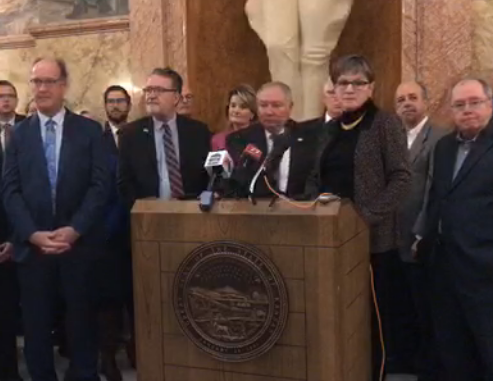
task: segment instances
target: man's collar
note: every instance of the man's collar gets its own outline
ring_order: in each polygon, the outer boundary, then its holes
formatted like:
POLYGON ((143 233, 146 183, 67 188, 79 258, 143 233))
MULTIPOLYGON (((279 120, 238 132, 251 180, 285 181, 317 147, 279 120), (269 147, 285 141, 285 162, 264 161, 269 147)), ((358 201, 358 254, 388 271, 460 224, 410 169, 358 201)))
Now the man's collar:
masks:
POLYGON ((56 124, 57 128, 59 126, 63 126, 64 119, 66 114, 66 110, 63 106, 53 117, 50 117, 42 113, 38 110, 37 113, 41 125, 44 126, 48 120, 53 120, 56 124))
POLYGON ((0 126, 6 125, 7 124, 11 126, 14 126, 15 122, 16 114, 14 113, 12 117, 8 120, 5 121, 1 120, 0 121, 0 126))
POLYGON ((155 126, 159 126, 160 127, 165 124, 166 124, 169 126, 176 125, 177 118, 177 114, 175 113, 170 119, 166 120, 160 120, 153 116, 152 119, 155 126))
POLYGON ((478 137, 481 133, 483 130, 473 137, 474 138, 467 139, 462 136, 460 132, 457 132, 456 137, 457 141, 461 144, 468 144, 476 141, 478 137))

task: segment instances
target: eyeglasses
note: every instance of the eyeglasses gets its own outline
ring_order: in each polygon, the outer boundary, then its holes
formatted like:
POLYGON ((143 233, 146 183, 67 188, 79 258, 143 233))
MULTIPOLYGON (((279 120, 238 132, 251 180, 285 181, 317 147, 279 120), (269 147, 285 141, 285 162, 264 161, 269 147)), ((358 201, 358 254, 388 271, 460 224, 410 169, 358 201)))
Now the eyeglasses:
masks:
POLYGON ((492 101, 490 100, 492 99, 489 98, 485 99, 474 99, 467 101, 459 101, 452 104, 451 107, 454 111, 459 112, 465 111, 467 107, 471 110, 478 110, 483 104, 492 101))
POLYGON ((361 89, 365 86, 369 84, 369 82, 364 80, 355 80, 351 81, 347 80, 341 80, 336 82, 336 87, 347 89, 350 85, 354 88, 357 89, 361 89))
POLYGON ((30 80, 30 83, 34 86, 38 88, 44 85, 47 87, 52 87, 59 82, 60 82, 61 79, 60 78, 56 79, 50 78, 42 79, 36 78, 34 78, 30 80))
POLYGON ((127 103, 127 99, 125 98, 117 98, 113 99, 108 99, 106 100, 106 104, 123 104, 127 103))
POLYGON ((13 94, 0 94, 0 100, 4 99, 9 100, 13 100, 17 99, 17 96, 13 94))
POLYGON ((178 91, 175 89, 170 89, 158 86, 150 86, 143 89, 144 94, 149 94, 153 93, 157 94, 172 93, 178 91))

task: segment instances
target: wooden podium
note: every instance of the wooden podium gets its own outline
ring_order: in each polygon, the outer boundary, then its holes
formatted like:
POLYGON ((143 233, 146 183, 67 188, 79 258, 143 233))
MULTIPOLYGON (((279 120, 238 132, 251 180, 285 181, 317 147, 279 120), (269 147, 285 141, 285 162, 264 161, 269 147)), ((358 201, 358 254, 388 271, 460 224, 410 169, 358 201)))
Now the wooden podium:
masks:
POLYGON ((246 201, 219 201, 210 213, 200 213, 197 201, 137 201, 132 212, 134 287, 136 311, 138 381, 368 381, 370 377, 370 311, 369 244, 368 230, 350 203, 335 202, 310 209, 298 209, 280 202, 270 208, 267 200, 254 205, 246 201), (233 363, 216 360, 195 346, 181 331, 173 307, 172 298, 175 273, 182 262, 197 247, 207 242, 230 240, 252 244, 268 256, 282 275, 288 292, 289 308, 287 324, 278 342, 266 353, 252 360, 233 363))

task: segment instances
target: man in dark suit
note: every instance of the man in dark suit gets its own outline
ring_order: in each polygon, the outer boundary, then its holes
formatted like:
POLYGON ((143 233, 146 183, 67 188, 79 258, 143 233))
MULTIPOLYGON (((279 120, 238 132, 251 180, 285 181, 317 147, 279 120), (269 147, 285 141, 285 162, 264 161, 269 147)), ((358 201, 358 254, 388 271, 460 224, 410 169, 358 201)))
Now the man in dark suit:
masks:
MULTIPOLYGON (((20 380, 18 372, 16 337, 19 325, 19 297, 15 263, 12 261, 13 247, 10 241, 10 230, 6 215, 2 205, 0 205, 0 304, 1 308, 0 319, 0 381, 15 381, 20 380)), ((0 80, 0 186, 2 182, 1 175, 3 174, 4 162, 4 154, 6 147, 9 142, 13 126, 23 120, 24 117, 15 113, 18 101, 16 88, 8 81, 0 80)))
POLYGON ((98 123, 73 113, 63 107, 67 86, 68 75, 65 63, 59 60, 40 59, 36 61, 32 69, 30 81, 38 109, 37 113, 18 124, 7 148, 3 187, 3 200, 5 209, 13 228, 14 259, 18 262, 18 269, 24 324, 26 362, 33 381, 57 381, 54 364, 51 333, 54 323, 56 304, 60 294, 63 298, 66 310, 66 328, 71 360, 65 379, 72 381, 97 381, 97 334, 92 292, 91 271, 94 260, 101 252, 101 223, 109 193, 110 177, 107 158, 103 145, 101 127, 98 123))
POLYGON ((203 164, 210 149, 210 133, 207 126, 203 123, 177 114, 176 109, 180 100, 183 83, 181 76, 174 70, 167 68, 163 69, 159 68, 154 70, 148 79, 144 89, 146 108, 149 116, 133 122, 126 126, 120 139, 119 166, 119 189, 130 209, 135 200, 145 198, 175 199, 196 198, 207 186, 208 176, 203 164))
POLYGON ((246 146, 253 143, 262 153, 261 158, 248 169, 248 173, 245 177, 248 181, 241 186, 250 187, 254 196, 259 197, 268 197, 273 195, 262 177, 256 177, 267 156, 269 156, 268 175, 274 188, 278 191, 291 197, 301 196, 304 192, 306 178, 314 163, 316 142, 316 130, 309 128, 304 128, 290 119, 293 105, 291 91, 288 86, 280 82, 272 82, 263 85, 257 93, 257 99, 259 122, 229 135, 226 142, 228 152, 232 155, 233 160, 238 164, 241 160, 241 156, 246 146))
POLYGON ((323 93, 322 95, 325 108, 325 113, 321 117, 309 120, 302 122, 302 126, 309 128, 314 128, 319 130, 324 128, 327 124, 341 116, 343 111, 341 102, 337 95, 333 83, 329 77, 323 87, 323 93))
POLYGON ((427 115, 427 91, 423 84, 416 82, 407 82, 399 85, 395 95, 395 105, 396 111, 406 129, 412 176, 411 187, 404 202, 400 205, 399 218, 401 241, 399 250, 403 270, 409 282, 402 284, 409 287, 403 288, 400 300, 402 315, 395 318, 401 320, 402 343, 408 351, 408 357, 411 367, 415 367, 420 381, 428 381, 437 380, 437 364, 432 339, 433 334, 429 296, 429 285, 428 274, 423 264, 417 261, 412 252, 412 247, 416 239, 415 227, 424 214, 425 202, 431 182, 431 173, 433 165, 432 156, 436 142, 444 135, 444 130, 433 128, 427 115))
POLYGON ((493 380, 493 223, 493 171, 493 110, 491 102, 493 93, 490 86, 482 79, 465 79, 454 86, 451 95, 452 115, 457 132, 446 136, 439 141, 435 147, 433 176, 425 225, 419 231, 423 237, 418 246, 418 256, 424 256, 432 271, 432 311, 435 325, 437 345, 445 375, 443 379, 448 381, 479 380, 493 380))
POLYGON ((119 196, 116 185, 117 179, 119 137, 122 129, 127 122, 129 113, 131 109, 131 97, 123 87, 114 84, 106 89, 104 95, 104 101, 107 120, 104 127, 103 136, 104 143, 109 155, 110 168, 112 175, 112 183, 109 202, 107 209, 106 220, 105 251, 97 265, 97 282, 99 291, 98 306, 98 318, 99 322, 101 371, 108 381, 118 381, 123 378, 117 365, 115 356, 122 336, 123 320, 123 307, 125 306, 129 316, 131 339, 127 344, 127 352, 131 362, 135 363, 133 326, 132 269, 130 247, 130 236, 129 215, 119 196))

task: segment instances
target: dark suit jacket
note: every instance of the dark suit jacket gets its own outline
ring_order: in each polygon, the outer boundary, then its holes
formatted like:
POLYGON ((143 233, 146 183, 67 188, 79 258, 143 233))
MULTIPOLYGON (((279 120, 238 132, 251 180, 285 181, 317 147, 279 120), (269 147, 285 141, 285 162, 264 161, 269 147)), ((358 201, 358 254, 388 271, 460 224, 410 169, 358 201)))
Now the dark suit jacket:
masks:
POLYGON ((399 226, 401 234, 400 256, 403 261, 408 262, 416 262, 411 253, 411 248, 416 239, 416 235, 418 227, 422 218, 424 219, 427 196, 431 184, 433 167, 433 153, 436 142, 447 132, 443 129, 433 128, 429 122, 427 122, 417 136, 409 151, 412 178, 411 185, 406 197, 399 210, 399 226))
MULTIPOLYGON (((11 233, 11 230, 8 221, 7 216, 3 207, 3 203, 0 202, 0 244, 8 240, 11 233)), ((0 148, 0 191, 2 187, 2 173, 4 161, 4 150, 0 148)), ((25 116, 16 114, 15 119, 15 125, 25 119, 25 116)))
POLYGON ((118 160, 119 152, 112 132, 109 128, 109 124, 105 124, 105 128, 103 132, 103 142, 108 154, 109 166, 111 178, 109 197, 107 206, 105 223, 106 231, 106 240, 108 244, 116 244, 119 246, 124 243, 128 244, 130 242, 125 242, 127 237, 129 239, 130 228, 129 213, 118 191, 117 185, 118 167, 118 160))
POLYGON ((31 235, 37 231, 49 231, 65 226, 72 226, 81 236, 76 244, 77 248, 101 243, 101 223, 108 196, 110 177, 107 157, 102 140, 101 127, 98 123, 75 114, 67 110, 64 122, 57 177, 56 208, 55 215, 52 211, 51 193, 39 119, 36 114, 17 124, 6 152, 6 161, 3 185, 3 200, 6 212, 14 230, 13 241, 15 248, 15 260, 24 261, 33 255, 35 249, 28 241, 31 235))
MULTIPOLYGON (((159 178, 154 135, 153 121, 151 117, 144 117, 124 127, 123 133, 120 137, 119 168, 118 183, 119 189, 128 207, 131 208, 136 199, 159 197, 159 178)), ((177 114, 177 124, 179 143, 179 158, 184 192, 186 198, 195 198, 207 187, 208 175, 204 167, 205 160, 210 149, 211 134, 207 126, 203 123, 177 114)))
MULTIPOLYGON (((411 177, 405 130, 401 122, 395 115, 391 115, 379 110, 373 106, 366 114, 363 120, 355 151, 354 164, 354 201, 357 209, 370 228, 370 245, 372 253, 379 253, 397 249, 399 245, 398 239, 397 212, 399 205, 409 188, 411 177)), ((318 152, 314 168, 307 181, 306 192, 312 199, 320 194, 320 169, 321 159, 325 150, 336 136, 339 127, 336 121, 331 121, 319 134, 318 152)))
POLYGON ((493 166, 493 118, 486 129, 482 131, 473 145, 460 170, 453 180, 453 174, 459 143, 454 132, 442 138, 435 147, 433 179, 430 191, 426 222, 421 233, 424 237, 419 248, 420 254, 433 253, 431 249, 439 235, 439 223, 441 227, 440 239, 448 250, 447 257, 434 257, 429 259, 446 263, 457 283, 466 281, 479 283, 478 292, 486 284, 491 284, 493 277, 493 166))
MULTIPOLYGON (((314 164, 316 144, 316 134, 309 128, 307 124, 300 124, 290 121, 282 137, 275 139, 273 148, 269 159, 270 163, 267 169, 267 174, 272 174, 274 170, 278 169, 284 153, 289 147, 291 150, 289 168, 289 174, 286 194, 290 197, 295 197, 303 194, 307 176, 314 164)), ((240 156, 248 144, 252 144, 262 151, 263 154, 260 160, 251 167, 249 176, 251 180, 264 161, 268 150, 267 145, 267 140, 264 127, 260 123, 256 123, 244 129, 234 132, 227 137, 227 149, 236 164, 240 160, 240 156)), ((264 181, 260 177, 256 184, 254 195, 258 197, 268 197, 272 196, 264 181)), ((276 188, 278 187, 273 178, 269 176, 272 185, 276 188)))

